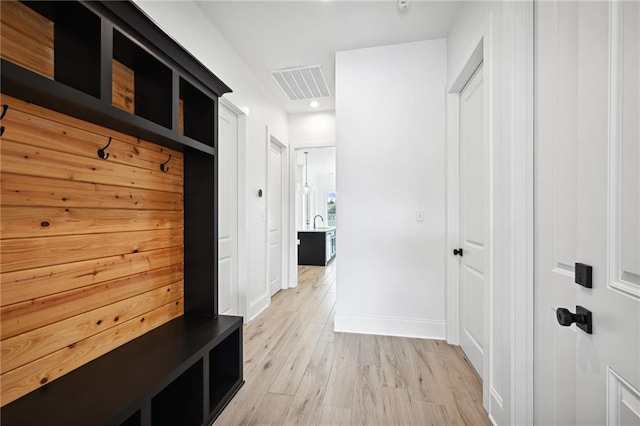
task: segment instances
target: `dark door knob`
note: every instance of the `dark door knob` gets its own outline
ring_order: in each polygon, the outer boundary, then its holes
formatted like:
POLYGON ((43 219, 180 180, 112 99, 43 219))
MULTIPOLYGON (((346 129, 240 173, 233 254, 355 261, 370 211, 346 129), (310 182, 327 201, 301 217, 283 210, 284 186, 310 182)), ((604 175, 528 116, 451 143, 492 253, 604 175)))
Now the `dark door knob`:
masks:
POLYGON ((575 322, 578 327, 589 334, 592 334, 592 312, 581 306, 576 306, 576 312, 575 314, 571 312, 565 308, 558 308, 556 311, 556 315, 558 323, 563 326, 569 326, 575 322))
POLYGON ((457 249, 454 249, 453 252, 454 255, 458 255, 462 257, 463 255, 463 249, 461 248, 457 249))

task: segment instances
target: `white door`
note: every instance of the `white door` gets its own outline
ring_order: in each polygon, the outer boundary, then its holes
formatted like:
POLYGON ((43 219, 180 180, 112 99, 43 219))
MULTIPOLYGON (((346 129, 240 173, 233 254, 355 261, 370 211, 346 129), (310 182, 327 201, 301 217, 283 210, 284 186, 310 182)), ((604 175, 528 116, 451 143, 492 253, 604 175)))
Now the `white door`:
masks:
POLYGON ((640 9, 638 2, 541 2, 536 2, 535 33, 536 52, 535 103, 536 197, 535 206, 534 423, 539 424, 640 425, 640 208, 640 123, 640 35, 639 31, 640 9), (557 308, 565 308, 574 314, 578 305, 592 312, 592 335, 573 325, 561 326, 557 317, 557 308), (592 266, 592 289, 575 284, 580 275, 576 262, 592 266))
POLYGON ((269 289, 272 296, 282 288, 282 211, 283 165, 282 156, 283 158, 282 149, 272 141, 270 144, 268 170, 269 168, 268 193, 268 236, 269 240, 268 255, 268 267, 269 289))
POLYGON ((219 223, 218 276, 219 283, 218 308, 220 314, 237 315, 238 311, 238 243, 237 235, 238 231, 237 217, 238 195, 237 173, 238 123, 237 116, 220 104, 219 111, 219 141, 218 145, 219 183, 219 223))
POLYGON ((484 323, 485 293, 487 282, 485 261, 488 251, 486 247, 488 239, 486 222, 487 218, 486 169, 485 158, 486 152, 483 69, 482 63, 460 93, 460 239, 463 252, 460 261, 460 345, 479 375, 483 378, 483 369, 485 349, 485 333, 486 327, 484 323))

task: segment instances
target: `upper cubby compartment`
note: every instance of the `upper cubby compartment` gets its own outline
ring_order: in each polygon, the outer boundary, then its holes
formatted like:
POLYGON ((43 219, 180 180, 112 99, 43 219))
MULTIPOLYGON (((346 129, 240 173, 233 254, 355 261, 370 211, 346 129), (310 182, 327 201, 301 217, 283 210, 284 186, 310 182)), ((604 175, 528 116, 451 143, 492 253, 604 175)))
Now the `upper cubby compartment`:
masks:
POLYGON ((114 29, 113 33, 112 94, 112 104, 117 107, 167 128, 171 130, 172 118, 172 70, 122 33, 114 29))
POLYGON ((179 132, 189 137, 212 147, 214 146, 215 122, 215 101, 181 77, 179 93, 180 93, 178 128, 179 132))
POLYGON ((2 57, 25 68, 97 98, 100 94, 100 67, 101 19, 79 3, 75 2, 34 2, 1 1, 2 42, 1 47, 2 57))

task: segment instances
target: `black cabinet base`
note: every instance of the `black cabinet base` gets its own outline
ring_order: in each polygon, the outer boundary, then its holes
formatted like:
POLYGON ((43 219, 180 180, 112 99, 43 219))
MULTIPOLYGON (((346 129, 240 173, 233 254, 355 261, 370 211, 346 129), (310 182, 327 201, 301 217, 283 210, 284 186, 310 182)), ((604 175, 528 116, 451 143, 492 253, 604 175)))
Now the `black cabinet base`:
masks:
POLYGON ((60 425, 158 425, 171 424, 210 425, 244 384, 242 370, 242 317, 220 316, 216 318, 202 319, 181 317, 173 320, 3 407, 1 415, 3 425, 51 424, 60 425))

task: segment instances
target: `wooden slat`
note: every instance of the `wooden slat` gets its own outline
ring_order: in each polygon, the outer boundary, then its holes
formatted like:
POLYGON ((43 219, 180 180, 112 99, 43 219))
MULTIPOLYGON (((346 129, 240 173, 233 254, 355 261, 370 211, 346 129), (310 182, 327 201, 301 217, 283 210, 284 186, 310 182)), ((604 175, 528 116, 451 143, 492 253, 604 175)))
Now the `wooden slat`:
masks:
POLYGON ((2 261, 2 272, 8 272, 62 264, 117 255, 121 255, 183 245, 183 229, 164 229, 162 230, 81 235, 47 237, 4 240, 0 246, 0 253, 2 261))
POLYGON ((52 79, 54 75, 54 51, 53 47, 54 27, 53 23, 26 6, 14 1, 2 1, 0 13, 0 51, 3 58, 52 79))
POLYGON ((107 161, 159 172, 159 166, 167 160, 168 154, 172 155, 168 174, 182 177, 183 171, 183 162, 180 156, 173 156, 178 152, 169 150, 161 152, 124 141, 112 137, 111 142, 105 151, 110 155, 107 160, 98 159, 97 151, 108 144, 109 138, 95 133, 17 110, 13 110, 10 105, 2 123, 5 128, 3 139, 84 157, 99 162, 107 161))
POLYGON ((0 311, 2 318, 2 327, 0 334, 2 340, 84 313, 108 304, 117 302, 159 287, 177 282, 182 282, 183 265, 175 265, 168 267, 146 272, 115 280, 48 296, 2 307, 0 311))
POLYGON ((46 267, 5 273, 0 274, 0 283, 1 287, 0 300, 3 306, 9 305, 75 289, 105 282, 149 271, 183 263, 183 246, 108 257, 46 267))
POLYGON ((44 207, 35 209, 31 207, 3 207, 0 225, 0 239, 27 238, 47 236, 73 235, 164 229, 182 229, 183 223, 182 211, 145 211, 87 209, 44 207))
POLYGON ((52 178, 120 186, 160 190, 178 193, 182 193, 182 177, 162 173, 159 169, 157 172, 146 170, 102 160, 85 158, 48 149, 30 146, 8 140, 3 137, 1 147, 1 169, 6 173, 52 178))
POLYGON ((183 314, 183 302, 179 300, 132 319, 122 324, 95 335, 21 367, 0 376, 1 388, 1 397, 3 406, 32 391, 50 382, 106 353, 183 314))
POLYGON ((2 206, 24 206, 39 207, 43 206, 73 208, 129 209, 142 210, 183 210, 183 194, 161 191, 155 191, 144 189, 130 188, 65 180, 27 176, 3 173, 0 188, 2 206))
POLYGON ((40 117, 45 117, 49 120, 81 129, 104 137, 106 141, 110 137, 147 149, 167 154, 172 154, 172 158, 183 158, 183 154, 165 147, 119 132, 60 113, 51 110, 4 94, 0 94, 1 102, 9 105, 9 109, 7 116, 14 110, 25 112, 40 117))
POLYGON ((108 305, 99 308, 13 337, 2 341, 0 375, 14 369, 96 334, 174 301, 183 298, 183 286, 178 282, 108 305))
POLYGON ((135 113, 135 92, 134 71, 114 59, 112 62, 112 104, 117 107, 133 114, 135 113))

